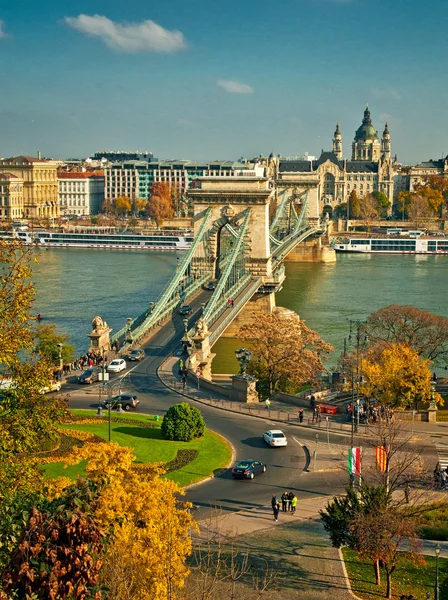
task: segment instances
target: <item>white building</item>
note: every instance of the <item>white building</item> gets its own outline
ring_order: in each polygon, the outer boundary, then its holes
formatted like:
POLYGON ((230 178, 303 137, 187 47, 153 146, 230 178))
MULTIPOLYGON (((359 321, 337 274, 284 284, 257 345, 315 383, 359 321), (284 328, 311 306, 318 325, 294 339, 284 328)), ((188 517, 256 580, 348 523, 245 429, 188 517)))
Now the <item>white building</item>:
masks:
POLYGON ((104 176, 93 172, 68 172, 66 173, 58 173, 58 180, 60 211, 61 215, 78 215, 85 216, 99 213, 104 199, 104 176))

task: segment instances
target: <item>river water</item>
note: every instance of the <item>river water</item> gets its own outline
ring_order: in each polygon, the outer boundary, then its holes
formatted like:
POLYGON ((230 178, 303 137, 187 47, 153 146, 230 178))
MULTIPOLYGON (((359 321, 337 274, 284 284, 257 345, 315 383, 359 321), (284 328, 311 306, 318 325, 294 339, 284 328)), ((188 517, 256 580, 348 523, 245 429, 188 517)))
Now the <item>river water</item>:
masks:
MULTIPOLYGON (((283 288, 276 298, 277 305, 292 309, 336 349, 326 366, 335 366, 349 331, 349 319, 365 319, 372 311, 393 303, 413 305, 433 313, 448 316, 447 293, 448 256, 338 254, 336 264, 302 263, 286 263, 286 280, 283 288)), ((148 302, 155 301, 175 269, 178 255, 174 253, 55 248, 42 251, 33 277, 37 292, 35 311, 44 317, 44 321, 58 324, 71 338, 79 354, 87 349, 92 317, 99 314, 115 331, 123 326, 127 317, 135 317, 147 308, 148 302)), ((231 373, 238 370, 233 351, 240 345, 237 340, 220 339, 212 350, 217 353, 212 369, 217 373, 231 373)))

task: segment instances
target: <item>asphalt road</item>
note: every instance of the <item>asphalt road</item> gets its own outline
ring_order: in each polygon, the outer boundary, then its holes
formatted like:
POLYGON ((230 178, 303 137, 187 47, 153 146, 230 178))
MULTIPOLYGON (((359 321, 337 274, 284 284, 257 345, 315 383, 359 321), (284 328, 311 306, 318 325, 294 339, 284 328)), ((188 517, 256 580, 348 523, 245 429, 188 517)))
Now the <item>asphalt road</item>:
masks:
MULTIPOLYGON (((199 405, 192 399, 191 403, 199 407, 204 417, 207 427, 222 435, 232 443, 237 460, 254 458, 267 464, 267 472, 259 475, 253 480, 233 480, 228 469, 206 482, 188 489, 187 498, 201 507, 219 506, 222 510, 233 510, 269 504, 272 493, 281 494, 284 490, 293 491, 299 499, 311 495, 332 494, 343 489, 346 484, 346 478, 338 472, 312 473, 305 471, 307 455, 302 446, 314 442, 315 431, 287 426, 281 426, 288 438, 288 446, 284 448, 269 448, 260 437, 266 429, 279 428, 278 424, 262 417, 251 417, 221 410, 205 405, 199 405)), ((140 401, 138 412, 163 415, 171 405, 179 402, 179 396, 167 388, 158 378, 157 369, 167 355, 177 352, 180 348, 180 342, 184 329, 182 317, 175 315, 172 321, 159 330, 144 347, 146 358, 138 363, 128 363, 128 369, 125 373, 111 376, 110 385, 121 385, 121 391, 131 391, 137 393, 140 401)), ((97 408, 102 384, 84 385, 70 382, 62 389, 70 394, 70 408, 97 408)), ((203 292, 192 302, 193 310, 190 322, 195 322, 202 302, 208 299, 210 292, 203 292)), ((342 444, 341 437, 336 435, 333 441, 342 444)))

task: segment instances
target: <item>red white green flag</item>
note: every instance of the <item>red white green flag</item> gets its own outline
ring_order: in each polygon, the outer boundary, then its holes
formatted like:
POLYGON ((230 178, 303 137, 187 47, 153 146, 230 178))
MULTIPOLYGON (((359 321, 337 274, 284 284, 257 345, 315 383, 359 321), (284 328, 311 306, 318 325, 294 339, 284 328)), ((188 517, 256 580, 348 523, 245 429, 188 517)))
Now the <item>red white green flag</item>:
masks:
POLYGON ((361 475, 361 448, 357 447, 353 447, 349 448, 348 459, 348 473, 352 475, 361 475))

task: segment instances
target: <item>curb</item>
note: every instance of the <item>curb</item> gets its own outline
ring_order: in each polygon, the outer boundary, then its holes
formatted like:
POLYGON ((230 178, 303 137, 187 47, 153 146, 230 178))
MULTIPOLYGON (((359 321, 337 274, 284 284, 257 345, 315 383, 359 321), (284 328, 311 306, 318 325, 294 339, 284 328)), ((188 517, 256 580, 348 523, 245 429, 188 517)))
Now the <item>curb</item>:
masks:
MULTIPOLYGON (((230 447, 232 452, 231 454, 231 458, 229 462, 226 466, 222 468, 223 471, 228 469, 235 462, 236 452, 235 448, 229 440, 223 436, 212 430, 215 435, 216 435, 223 439, 230 447)), ((199 481, 191 484, 187 486, 184 486, 183 490, 188 490, 199 486, 215 478, 215 475, 210 475, 199 481)))
POLYGON ((351 597, 357 600, 363 600, 356 595, 355 595, 351 587, 351 585, 349 577, 346 568, 341 548, 338 548, 338 553, 346 583, 347 589, 351 597))

